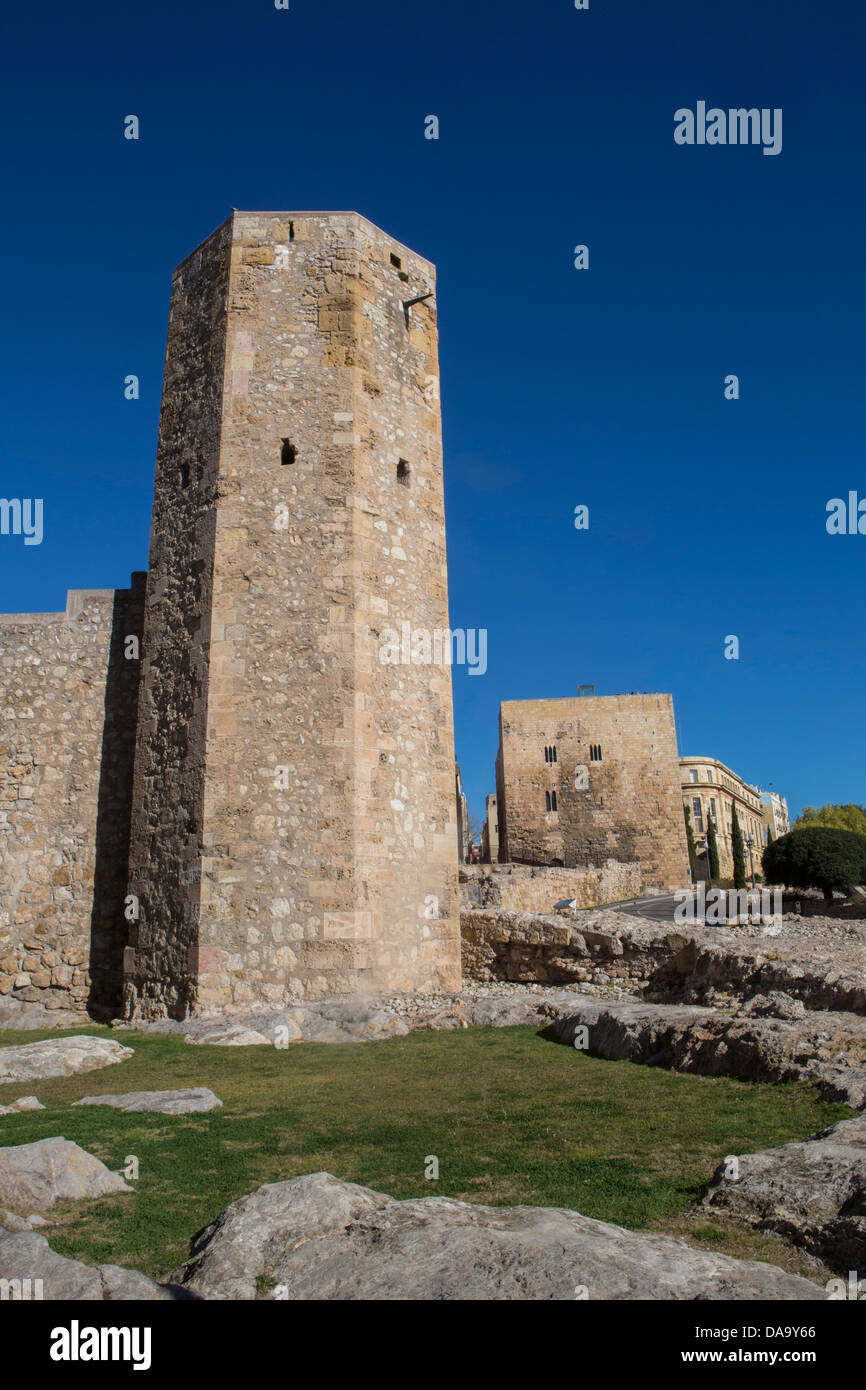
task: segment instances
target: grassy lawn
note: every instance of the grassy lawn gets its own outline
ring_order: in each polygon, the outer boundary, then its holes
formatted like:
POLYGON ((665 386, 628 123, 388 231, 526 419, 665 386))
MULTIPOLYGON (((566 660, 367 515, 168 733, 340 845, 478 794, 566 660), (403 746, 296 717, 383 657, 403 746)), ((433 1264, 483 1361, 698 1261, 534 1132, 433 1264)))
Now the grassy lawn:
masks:
MULTIPOLYGON (((190 1237, 226 1205, 259 1185, 322 1169, 397 1197, 445 1195, 482 1203, 562 1206, 631 1228, 649 1227, 694 1236, 693 1243, 735 1254, 786 1262, 773 1245, 700 1218, 690 1231, 686 1214, 722 1157, 796 1140, 853 1113, 844 1106, 822 1102, 807 1084, 761 1085, 679 1074, 591 1057, 541 1038, 533 1026, 418 1033, 377 1043, 236 1048, 192 1047, 176 1036, 96 1028, 74 1030, 109 1037, 135 1049, 134 1059, 74 1078, 0 1085, 0 1104, 34 1092, 48 1109, 0 1118, 0 1145, 12 1145, 58 1135, 76 1142, 116 1170, 133 1154, 141 1166, 135 1193, 84 1203, 58 1204, 49 1215, 61 1224, 45 1233, 56 1251, 91 1263, 113 1262, 163 1277, 186 1258, 190 1237), (207 1085, 224 1101, 224 1108, 208 1114, 172 1117, 67 1106, 87 1094, 207 1085), (439 1157, 439 1182, 424 1179, 424 1161, 429 1154, 439 1157)), ((59 1033, 2 1033, 0 1044, 33 1042, 59 1033)))

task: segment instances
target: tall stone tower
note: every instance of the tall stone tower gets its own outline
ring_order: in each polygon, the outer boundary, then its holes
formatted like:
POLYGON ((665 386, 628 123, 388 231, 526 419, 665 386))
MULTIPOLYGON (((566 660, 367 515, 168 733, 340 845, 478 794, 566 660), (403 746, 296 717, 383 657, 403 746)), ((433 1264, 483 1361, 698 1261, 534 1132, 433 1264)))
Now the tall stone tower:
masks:
POLYGON ((460 979, 451 679, 448 665, 382 664, 379 634, 386 628, 448 629, 434 266, 355 213, 234 213, 174 272, 157 461, 133 799, 129 891, 139 905, 123 960, 126 1015, 183 1017, 213 1007, 371 990, 454 988, 460 979))

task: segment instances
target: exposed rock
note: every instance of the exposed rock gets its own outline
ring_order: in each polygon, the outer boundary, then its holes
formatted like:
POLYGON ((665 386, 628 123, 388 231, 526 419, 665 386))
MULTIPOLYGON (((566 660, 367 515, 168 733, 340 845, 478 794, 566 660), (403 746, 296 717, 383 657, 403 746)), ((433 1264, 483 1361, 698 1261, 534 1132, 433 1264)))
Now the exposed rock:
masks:
POLYGON ((222 1106, 222 1102, 210 1089, 202 1087, 177 1090, 132 1092, 124 1094, 109 1094, 88 1096, 74 1102, 74 1106, 107 1106, 129 1112, 151 1111, 169 1115, 205 1112, 222 1106))
POLYGON ((591 1300, 778 1300, 827 1298, 823 1288, 772 1266, 695 1250, 668 1236, 629 1231, 565 1210, 524 1206, 494 1208, 439 1197, 399 1201, 321 1172, 263 1187, 227 1207, 195 1240, 190 1259, 173 1279, 208 1299, 255 1299, 263 1284, 283 1286, 290 1300, 574 1300, 582 1287, 591 1300))
POLYGON ((101 1161, 72 1142, 59 1136, 23 1145, 0 1148, 0 1201, 14 1208, 44 1210, 51 1207, 57 1200, 90 1198, 116 1192, 133 1191, 119 1175, 109 1170, 101 1161))
POLYGON ((29 1297, 39 1296, 44 1300, 163 1301, 185 1296, 180 1291, 156 1283, 140 1272, 109 1265, 94 1267, 61 1256, 51 1250, 44 1236, 28 1232, 11 1232, 0 1227, 0 1276, 9 1281, 17 1280, 27 1287, 29 1297), (42 1281, 38 1295, 33 1292, 35 1281, 42 1281))
POLYGON ((866 1115, 840 1122, 801 1142, 736 1157, 735 1178, 724 1176, 732 1167, 727 1160, 717 1170, 703 1204, 751 1226, 780 1233, 812 1253, 846 1270, 866 1268, 866 1115))
POLYGON ((190 1033, 186 1035, 185 1042, 196 1045, 244 1046, 273 1045, 273 1038, 268 1038, 260 1032, 236 1024, 227 1026, 213 1027, 199 1033, 190 1033))
POLYGON ((7 995, 0 997, 0 1029, 21 1030, 30 1030, 56 1028, 61 1029, 91 1025, 93 1020, 89 1018, 86 1012, 70 1008, 60 1008, 50 1009, 38 1003, 30 1003, 7 995))
POLYGON ((755 995, 739 1008, 738 1013, 739 1017, 764 1017, 769 1016, 792 1020, 800 1019, 806 1016, 806 1007, 801 1001, 782 991, 772 991, 767 995, 755 995))
POLYGON ((710 928, 699 922, 659 922, 607 908, 578 912, 572 916, 493 909, 466 908, 460 913, 464 979, 551 984, 612 984, 627 992, 670 1002, 731 1005, 759 993, 768 996, 780 991, 802 1002, 807 1009, 866 1013, 866 922, 819 922, 787 918, 772 922, 710 928))
POLYGON ((38 1100, 35 1096, 23 1096, 12 1102, 7 1106, 0 1106, 0 1115, 4 1115, 23 1111, 40 1110, 45 1108, 38 1100))
POLYGON ((28 1044, 0 1047, 0 1084, 83 1073, 120 1062, 134 1055, 133 1050, 110 1039, 85 1035, 77 1035, 28 1044))
POLYGON ((824 1098, 842 1101, 857 1109, 866 1107, 866 1020, 856 1015, 809 1013, 801 1020, 732 1017, 716 1010, 682 1005, 665 1005, 633 1001, 610 1002, 574 994, 552 1025, 557 1040, 573 1046, 579 1026, 588 1029, 588 1052, 601 1056, 707 1075, 726 1075, 745 1080, 779 1082, 798 1080, 816 1081, 824 1098))

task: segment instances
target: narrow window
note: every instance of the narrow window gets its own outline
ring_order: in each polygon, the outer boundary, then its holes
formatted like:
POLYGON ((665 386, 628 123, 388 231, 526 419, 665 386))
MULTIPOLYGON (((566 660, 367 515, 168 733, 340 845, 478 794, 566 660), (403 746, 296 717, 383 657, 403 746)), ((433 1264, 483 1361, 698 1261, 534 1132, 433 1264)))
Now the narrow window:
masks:
POLYGON ((289 221, 289 240, 290 242, 294 240, 294 225, 293 221, 289 221))
POLYGON ((703 824, 702 803, 700 797, 695 797, 692 802, 695 827, 699 832, 703 832, 703 824))
POLYGON ((556 813, 557 810, 557 801, 556 792, 555 790, 551 792, 551 810, 556 813))
POLYGON ((282 446, 281 451, 281 465, 291 465, 295 463, 296 459, 296 448, 288 438, 283 438, 281 442, 282 446))
POLYGON ((698 783, 698 773, 696 769, 691 769, 689 774, 691 783, 698 783))
POLYGON ((550 762, 549 754, 549 750, 548 746, 544 746, 544 758, 546 763, 550 762))
POLYGON ((397 466, 396 475, 398 484, 408 487, 410 483, 411 472, 409 463, 403 459, 399 459, 397 466))
POLYGON ((546 812, 550 812, 551 808, 551 796, 549 791, 545 791, 545 808, 546 812))
POLYGON ((398 269, 398 270, 402 268, 401 262, 401 258, 395 254, 391 252, 390 258, 390 262, 392 266, 398 269))
POLYGON ((190 480, 190 470, 188 464, 182 463, 179 470, 179 480, 180 486, 183 490, 188 487, 190 480))
POLYGON ((554 745, 551 750, 552 756, 552 760, 554 763, 557 762, 557 751, 554 745))

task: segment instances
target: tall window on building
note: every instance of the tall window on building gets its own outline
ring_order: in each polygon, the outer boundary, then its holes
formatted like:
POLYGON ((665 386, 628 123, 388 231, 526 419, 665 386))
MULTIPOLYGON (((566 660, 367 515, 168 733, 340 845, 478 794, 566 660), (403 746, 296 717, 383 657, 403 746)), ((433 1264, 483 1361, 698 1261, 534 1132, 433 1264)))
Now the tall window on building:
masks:
POLYGON ((595 744, 590 744, 590 762, 598 762, 602 760, 602 749, 601 745, 595 744))
POLYGON ((693 812, 693 817, 696 830, 703 833, 703 820, 702 803, 700 797, 694 797, 692 802, 693 812))
POLYGON ((707 769, 707 781, 711 784, 714 780, 713 773, 711 769, 707 769))
POLYGON ((556 792, 555 790, 551 792, 551 810, 556 813, 557 810, 557 799, 556 792))
POLYGON ((551 812, 551 796, 549 791, 545 791, 545 808, 546 812, 551 812))
POLYGON ((690 781, 693 783, 697 783, 699 779, 698 771, 692 768, 689 773, 690 781))
POLYGON ((545 763, 557 763, 557 751, 555 746, 545 746, 544 751, 545 763))

